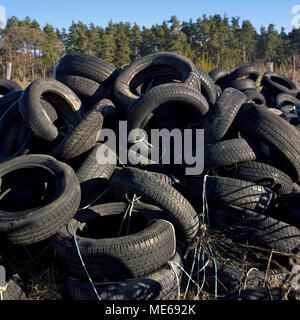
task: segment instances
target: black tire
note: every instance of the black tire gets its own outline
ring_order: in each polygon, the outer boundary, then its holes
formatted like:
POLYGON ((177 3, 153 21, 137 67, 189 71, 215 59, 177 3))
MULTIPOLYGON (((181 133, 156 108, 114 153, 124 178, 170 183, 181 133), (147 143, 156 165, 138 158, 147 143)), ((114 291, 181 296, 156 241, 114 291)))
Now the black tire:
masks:
POLYGON ((286 93, 296 97, 299 92, 299 91, 297 87, 293 81, 282 75, 275 72, 266 72, 263 76, 261 81, 261 85, 277 93, 277 94, 282 93, 286 93))
POLYGON ((236 124, 239 128, 241 132, 246 134, 265 143, 267 145, 272 148, 281 164, 279 168, 290 176, 294 182, 298 182, 300 179, 300 134, 298 130, 283 119, 269 111, 265 108, 251 104, 244 104, 240 110, 236 118, 236 124))
MULTIPOLYGON (((180 268, 174 265, 175 271, 171 268, 169 264, 166 264, 159 269, 151 273, 140 278, 126 280, 121 282, 95 283, 96 289, 102 300, 175 300, 178 294, 178 285, 180 285, 183 272, 180 268), (176 277, 175 272, 177 273, 179 284, 176 277)), ((74 279, 68 278, 64 281, 64 291, 66 296, 74 300, 97 300, 97 297, 90 283, 74 279)), ((173 261, 182 266, 182 262, 178 253, 169 262, 173 261)))
POLYGON ((215 104, 217 97, 217 93, 216 88, 214 82, 208 73, 207 73, 202 69, 199 67, 197 67, 197 72, 198 70, 199 77, 201 84, 201 92, 204 96, 211 104, 215 104))
POLYGON ((258 105, 265 106, 266 106, 266 100, 265 98, 259 91, 255 90, 246 90, 244 93, 247 95, 249 103, 250 102, 252 102, 258 105))
POLYGON ((221 96, 222 92, 222 88, 218 85, 215 85, 217 95, 217 99, 221 96))
POLYGON ((102 110, 106 106, 99 103, 92 108, 92 110, 85 114, 82 119, 75 127, 61 142, 52 152, 53 156, 61 160, 66 161, 77 159, 81 156, 95 147, 100 134, 101 130, 103 126, 104 118, 102 110))
POLYGON ((260 92, 264 97, 266 101, 266 106, 270 108, 276 108, 276 97, 278 94, 277 92, 272 90, 265 87, 263 87, 260 92))
POLYGON ((204 149, 205 161, 205 171, 212 169, 221 167, 225 166, 229 166, 244 162, 253 161, 257 159, 257 155, 256 151, 250 143, 244 139, 231 139, 233 140, 222 141, 207 145, 206 144, 204 149))
POLYGON ((42 96, 48 100, 55 109, 59 117, 65 120, 65 123, 75 126, 82 118, 84 112, 82 104, 78 97, 66 86, 60 82, 52 79, 39 79, 27 87, 20 99, 20 111, 25 121, 37 137, 47 141, 51 142, 59 137, 59 129, 52 123, 50 119, 44 111, 41 102, 41 98, 42 96))
MULTIPOLYGON (((251 269, 246 267, 244 268, 236 267, 216 261, 217 268, 218 286, 218 293, 224 295, 233 294, 244 288, 245 283, 248 289, 252 289, 262 287, 265 283, 266 272, 253 268, 247 277, 247 272, 251 269)), ((206 274, 206 282, 208 286, 207 290, 212 293, 215 281, 215 270, 214 265, 211 261, 205 270, 206 274)), ((273 271, 268 273, 268 282, 283 283, 287 275, 279 270, 273 271)))
POLYGON ((278 210, 278 216, 277 214, 278 219, 294 226, 300 229, 300 194, 299 192, 297 193, 292 193, 284 196, 279 199, 279 202, 277 210, 278 210))
MULTIPOLYGON (((241 292, 229 296, 224 300, 232 300, 230 301, 237 300, 268 300, 266 301, 273 300, 286 300, 284 293, 284 291, 282 287, 278 287, 280 288, 259 288, 242 290, 241 292)), ((297 295, 297 291, 292 289, 289 293, 287 299, 288 300, 297 300, 296 295, 297 295)))
POLYGON ((30 170, 45 177, 44 184, 47 183, 46 193, 39 206, 33 208, 29 207, 25 199, 25 203, 7 203, 6 196, 3 196, 0 202, 0 237, 4 240, 14 244, 26 245, 39 242, 48 238, 54 234, 73 217, 79 207, 80 199, 80 187, 76 176, 72 168, 65 164, 60 162, 49 156, 43 155, 28 155, 15 158, 0 165, 0 174, 2 181, 1 189, 2 193, 16 185, 22 183, 22 177, 31 174, 30 170), (13 211, 16 205, 24 210, 13 211))
POLYGON ((175 189, 158 176, 135 168, 125 168, 113 175, 109 185, 118 192, 125 194, 127 193, 134 194, 141 196, 143 200, 151 203, 163 209, 167 215, 169 221, 173 223, 176 230, 176 234, 177 238, 184 242, 191 242, 198 231, 199 225, 199 219, 196 212, 188 201, 175 189))
POLYGON ((221 86, 227 79, 228 74, 229 74, 227 70, 226 69, 222 67, 218 67, 209 72, 209 76, 211 77, 215 84, 221 86))
POLYGON ((11 92, 15 91, 22 90, 22 87, 14 81, 1 78, 0 81, 0 95, 4 96, 5 95, 11 92))
POLYGON ((101 156, 101 154, 97 153, 99 149, 99 143, 90 151, 76 171, 77 178, 80 184, 81 192, 81 202, 80 207, 84 207, 96 199, 99 195, 103 193, 108 186, 109 180, 115 169, 117 165, 108 163, 106 164, 102 164, 98 162, 97 156, 101 156))
POLYGON ((231 81, 238 80, 241 78, 245 78, 244 77, 252 80, 255 82, 258 80, 259 76, 259 69, 255 66, 242 66, 230 73, 227 78, 227 81, 231 81))
POLYGON ((19 100, 23 92, 22 90, 18 90, 9 93, 3 96, 0 100, 0 119, 2 116, 11 105, 12 107, 12 104, 19 100))
POLYGON ((169 104, 169 109, 171 112, 175 105, 179 107, 178 113, 182 108, 183 114, 187 117, 188 110, 190 114, 190 120, 188 121, 199 122, 203 121, 204 115, 209 111, 209 106, 203 95, 198 91, 183 84, 174 83, 172 84, 167 84, 158 86, 145 93, 137 102, 132 105, 127 114, 128 128, 129 132, 133 129, 139 128, 143 129, 147 124, 151 115, 158 111, 160 106, 163 105, 169 104))
MULTIPOLYGON (((280 111, 284 106, 289 105, 300 105, 300 100, 296 98, 296 97, 289 94, 284 93, 280 93, 282 94, 277 95, 276 100, 276 109, 277 107, 280 111)), ((1 103, 1 99, 0 101, 1 103)))
POLYGON ((249 79, 240 79, 238 80, 226 81, 223 86, 223 90, 225 88, 231 87, 237 89, 241 91, 253 90, 257 90, 257 86, 256 84, 253 80, 249 79))
POLYGON ((32 146, 33 139, 33 135, 30 131, 25 125, 24 121, 19 111, 19 102, 15 101, 7 110, 0 119, 0 163, 13 159, 17 156, 27 154, 32 146), (22 137, 22 141, 18 142, 18 137, 22 137))
POLYGON ((176 244, 175 233, 173 225, 167 221, 160 219, 165 215, 159 208, 143 204, 135 204, 132 211, 131 226, 132 234, 117 237, 124 212, 129 205, 125 203, 111 203, 94 206, 88 209, 79 211, 71 222, 57 233, 51 240, 51 246, 56 252, 57 262, 60 267, 68 276, 80 279, 86 279, 86 275, 79 258, 73 237, 73 233, 70 224, 72 224, 83 260, 90 275, 94 281, 121 281, 142 276, 151 272, 163 266, 176 253, 176 244), (153 219, 157 219, 151 224, 145 225, 153 219), (80 229, 81 233, 77 234, 80 229))
MULTIPOLYGON (((224 205, 229 206, 236 206, 262 213, 269 209, 273 204, 276 198, 276 194, 268 188, 246 181, 223 177, 209 177, 208 175, 206 182, 206 195, 209 207, 222 206, 224 205)), ((188 181, 188 191, 193 199, 193 202, 203 203, 202 198, 204 177, 191 177, 188 181)))
POLYGON ((9 279, 6 284, 6 288, 2 293, 0 297, 0 301, 1 300, 7 301, 6 300, 12 301, 25 300, 26 298, 26 294, 23 288, 24 285, 21 280, 19 275, 17 274, 13 274, 9 279))
POLYGON ((233 122, 240 108, 247 100, 247 96, 240 91, 232 88, 225 89, 215 105, 211 107, 203 127, 205 136, 205 144, 209 144, 221 140, 225 135, 229 128, 233 122))
POLYGON ((210 210, 212 224, 222 231, 225 234, 236 241, 244 243, 247 242, 250 244, 264 248, 281 252, 290 253, 294 252, 300 244, 300 229, 270 217, 248 210, 231 206, 232 207, 215 208, 210 210))
POLYGON ((59 77, 62 75, 80 76, 94 81, 100 84, 106 80, 116 71, 116 67, 108 62, 98 57, 82 53, 74 53, 65 55, 59 62, 56 72, 56 76, 59 77))
POLYGON ((61 75, 55 78, 70 88, 86 105, 90 105, 92 106, 105 97, 110 97, 112 89, 107 86, 108 85, 100 84, 93 80, 79 76, 73 75, 61 75))
MULTIPOLYGON (((177 79, 189 86, 201 90, 201 86, 198 73, 197 68, 190 60, 178 54, 165 52, 166 53, 155 53, 138 59, 133 62, 120 71, 119 75, 118 75, 114 85, 114 90, 115 96, 118 102, 123 109, 126 110, 140 97, 134 94, 131 82, 133 81, 135 76, 151 69, 161 72, 156 67, 170 67, 174 75, 179 75, 180 79, 177 79)), ((155 78, 155 72, 150 72, 151 78, 155 78)), ((145 77, 141 82, 141 83, 147 80, 145 77)), ((138 82, 135 86, 136 88, 139 84, 138 82)))
POLYGON ((218 173, 220 176, 233 178, 246 181, 252 182, 266 187, 281 195, 288 194, 293 191, 293 182, 290 177, 281 171, 276 168, 266 164, 258 162, 253 161, 239 164, 233 168, 225 169, 219 169, 218 173))

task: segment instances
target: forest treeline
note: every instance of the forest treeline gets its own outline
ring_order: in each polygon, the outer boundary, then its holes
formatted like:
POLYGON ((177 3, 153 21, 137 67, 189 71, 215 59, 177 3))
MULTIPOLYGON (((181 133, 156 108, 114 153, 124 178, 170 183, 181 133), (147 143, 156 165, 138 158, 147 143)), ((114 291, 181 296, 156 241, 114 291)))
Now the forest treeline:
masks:
POLYGON ((73 22, 69 29, 59 30, 48 24, 43 27, 36 21, 26 17, 23 21, 14 16, 8 19, 6 27, 0 31, 0 52, 1 78, 4 74, 4 67, 7 62, 12 62, 12 78, 22 82, 31 81, 36 78, 48 76, 53 68, 53 64, 66 54, 79 51, 98 56, 120 67, 141 56, 161 51, 167 51, 179 53, 189 58, 199 66, 208 71, 218 66, 223 66, 231 70, 239 65, 252 64, 262 66, 269 62, 274 62, 275 68, 296 69, 300 67, 300 29, 295 29, 287 34, 283 28, 278 32, 273 24, 261 28, 259 34, 249 20, 241 21, 238 17, 230 18, 220 15, 208 16, 204 15, 195 21, 186 21, 180 22, 174 15, 168 20, 148 28, 126 22, 114 23, 111 20, 106 28, 100 27, 92 23, 87 25, 82 22, 73 22))

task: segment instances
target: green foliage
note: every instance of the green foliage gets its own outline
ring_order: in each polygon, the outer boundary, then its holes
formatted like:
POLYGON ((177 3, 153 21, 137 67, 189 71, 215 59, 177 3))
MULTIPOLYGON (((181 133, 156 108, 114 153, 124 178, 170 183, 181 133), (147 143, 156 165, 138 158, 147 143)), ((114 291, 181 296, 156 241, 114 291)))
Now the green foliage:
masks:
POLYGON ((6 61, 13 61, 13 77, 23 81, 36 75, 44 76, 50 73, 54 63, 65 54, 79 51, 98 56, 120 67, 139 57, 156 52, 174 52, 184 55, 206 71, 209 71, 217 66, 222 66, 230 70, 240 65, 253 64, 262 65, 268 62, 275 62, 275 68, 279 70, 292 63, 295 69, 295 61, 299 62, 300 46, 300 29, 295 29, 287 35, 283 29, 279 33, 273 24, 261 28, 259 34, 249 20, 242 21, 237 17, 230 19, 226 16, 217 15, 199 17, 195 22, 191 20, 180 22, 176 16, 172 16, 167 20, 148 28, 126 22, 114 23, 111 20, 106 28, 96 26, 92 23, 87 25, 80 21, 72 23, 69 29, 56 30, 48 24, 42 29, 37 21, 27 17, 22 21, 13 16, 7 20, 6 28, 0 31, 0 56, 2 68, 6 61))

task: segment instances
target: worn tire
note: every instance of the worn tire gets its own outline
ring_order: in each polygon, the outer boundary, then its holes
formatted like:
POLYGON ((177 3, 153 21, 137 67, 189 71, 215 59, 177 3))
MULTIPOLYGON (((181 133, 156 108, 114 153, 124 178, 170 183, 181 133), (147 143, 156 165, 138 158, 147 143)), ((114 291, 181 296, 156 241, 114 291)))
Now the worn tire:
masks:
POLYGON ((80 279, 85 279, 86 275, 79 258, 73 237, 73 233, 70 224, 72 224, 83 260, 90 275, 94 281, 121 281, 132 278, 140 277, 157 269, 164 265, 176 252, 176 244, 175 233, 173 225, 167 221, 161 219, 164 214, 159 208, 145 204, 135 204, 133 208, 131 229, 134 229, 134 222, 138 217, 149 223, 152 219, 156 219, 153 223, 145 227, 145 221, 142 229, 125 236, 117 237, 120 226, 119 222, 116 227, 114 219, 114 223, 110 220, 110 224, 103 219, 107 218, 111 219, 116 217, 122 222, 122 214, 128 205, 125 203, 111 203, 94 206, 78 212, 73 220, 66 226, 61 229, 51 240, 51 247, 55 250, 57 261, 61 268, 68 276, 80 279), (93 230, 93 225, 95 231, 98 236, 92 237, 89 233, 82 236, 78 235, 78 230, 93 230), (115 236, 102 235, 104 231, 109 229, 110 227, 115 236), (99 238, 99 227, 95 230, 97 223, 101 223, 102 227, 101 233, 99 238))
MULTIPOLYGON (((249 182, 232 178, 220 177, 212 177, 208 176, 206 182, 206 195, 209 207, 224 206, 236 206, 262 213, 269 209, 273 204, 276 198, 276 194, 268 188, 249 182)), ((190 197, 193 198, 193 202, 197 202, 202 203, 203 184, 204 178, 202 177, 191 177, 188 181, 188 192, 190 193, 190 197)))
POLYGON ((146 201, 158 206, 166 213, 169 221, 173 223, 176 231, 176 235, 181 241, 188 242, 192 241, 198 230, 199 224, 199 219, 196 212, 188 201, 174 188, 159 177, 148 172, 145 172, 139 169, 131 168, 126 168, 114 174, 110 182, 111 187, 118 192, 125 194, 127 193, 139 195, 146 201))
POLYGON ((249 79, 237 79, 239 80, 226 81, 223 86, 223 90, 225 88, 231 87, 237 89, 241 91, 253 90, 257 90, 257 86, 255 82, 253 80, 249 79))
POLYGON ((205 163, 204 167, 205 171, 212 169, 221 167, 225 166, 229 166, 244 162, 253 161, 257 159, 257 153, 253 146, 249 142, 244 139, 231 139, 233 140, 222 141, 211 144, 205 145, 204 150, 205 159, 205 163))
POLYGON ((299 91, 297 87, 293 81, 282 75, 278 73, 274 72, 266 72, 263 76, 261 81, 261 85, 270 90, 277 93, 277 94, 282 93, 286 93, 295 96, 299 93, 299 91))
POLYGON ((247 96, 240 91, 232 88, 226 88, 222 93, 216 104, 210 108, 209 112, 204 124, 205 144, 209 144, 221 140, 225 135, 229 128, 233 122, 238 112, 241 107, 247 100, 247 96))
MULTIPOLYGON (((74 216, 79 207, 80 199, 80 187, 75 173, 72 168, 65 164, 60 162, 49 156, 43 155, 28 155, 15 158, 0 165, 0 173, 3 191, 13 187, 13 185, 21 183, 20 170, 32 170, 39 171, 47 176, 46 180, 48 185, 46 194, 39 207, 31 208, 25 208, 21 211, 10 211, 10 204, 5 204, 5 195, 0 202, 0 208, 7 207, 6 210, 0 210, 0 237, 4 240, 14 244, 25 245, 39 242, 48 238, 54 234, 74 216), (11 178, 13 174, 17 175, 15 179, 11 178)), ((25 201, 24 207, 27 205, 25 201)))
POLYGON ((211 220, 213 225, 215 226, 228 236, 236 241, 244 243, 247 242, 253 245, 257 245, 263 248, 288 253, 294 252, 300 244, 300 230, 295 227, 267 216, 248 210, 232 206, 232 207, 215 208, 210 211, 212 219, 211 220))
POLYGON ((259 69, 255 66, 242 66, 230 73, 227 78, 227 81, 231 81, 238 80, 245 77, 245 78, 253 80, 255 82, 258 80, 259 76, 259 69))
POLYGON ((223 169, 219 169, 218 172, 220 176, 233 178, 246 181, 252 182, 266 187, 281 195, 288 194, 293 191, 293 182, 290 177, 278 169, 267 164, 262 163, 253 161, 253 162, 240 163, 233 168, 223 169))
POLYGON ((252 90, 252 89, 250 90, 246 90, 244 93, 247 95, 249 103, 250 102, 252 102, 258 105, 265 106, 266 106, 266 100, 264 96, 258 91, 256 90, 252 90))
POLYGON ((209 72, 209 76, 211 77, 215 84, 221 86, 227 79, 229 73, 228 72, 225 68, 221 67, 218 67, 209 72))
MULTIPOLYGON (((165 265, 149 274, 145 275, 140 278, 125 280, 121 282, 95 283, 96 289, 102 300, 175 300, 178 294, 178 285, 176 276, 169 264, 165 264, 165 265)), ((67 297, 76 300, 97 300, 95 293, 89 282, 85 282, 75 279, 67 278, 64 282, 64 291, 67 297)), ((182 262, 178 252, 171 260, 182 266, 182 262)), ((183 273, 181 269, 175 266, 178 277, 179 283, 180 284, 183 273)))
POLYGON ((3 96, 11 92, 15 91, 22 90, 21 86, 15 82, 14 81, 1 78, 0 81, 0 95, 4 95, 3 96))
POLYGON ((167 84, 158 86, 153 88, 147 92, 135 103, 132 106, 129 110, 127 115, 128 127, 129 132, 133 129, 141 128, 142 129, 147 125, 150 115, 158 111, 160 106, 169 103, 171 111, 175 103, 181 107, 182 104, 183 115, 189 110, 191 114, 190 121, 194 120, 196 122, 203 121, 204 115, 209 111, 209 106, 203 95, 198 91, 184 84, 172 83, 174 84, 167 84))
POLYGON ((244 104, 240 110, 236 118, 236 124, 242 133, 245 133, 250 136, 263 142, 267 145, 272 148, 281 164, 279 168, 286 173, 296 182, 300 180, 300 132, 286 121, 271 112, 266 108, 251 104, 244 104))
POLYGON ((49 142, 53 141, 59 137, 59 130, 52 122, 45 112, 40 101, 42 96, 48 100, 55 109, 57 113, 65 122, 74 126, 81 120, 84 112, 82 104, 78 97, 66 86, 60 82, 52 79, 40 79, 35 81, 29 86, 26 89, 20 99, 20 111, 25 121, 37 137, 38 137, 49 142))
MULTIPOLYGON (((179 54, 166 52, 164 53, 154 53, 138 59, 134 61, 129 65, 122 69, 116 79, 114 86, 114 92, 117 100, 121 107, 125 110, 129 109, 131 106, 139 97, 131 91, 131 83, 134 77, 146 70, 157 66, 170 67, 173 71, 174 75, 179 74, 181 82, 196 89, 201 90, 201 86, 199 81, 197 67, 188 59, 179 54)), ((152 78, 156 77, 154 71, 152 74, 152 78)))
POLYGON ((12 107, 12 104, 19 100, 23 92, 22 90, 18 90, 9 93, 3 96, 0 100, 0 119, 2 116, 11 105, 12 107))
POLYGON ((99 147, 100 145, 98 144, 89 152, 79 167, 76 171, 77 178, 80 184, 81 192, 81 202, 80 207, 84 207, 93 201, 102 193, 103 193, 108 186, 109 180, 115 169, 117 165, 108 163, 106 164, 102 164, 98 162, 97 156, 101 156, 101 154, 98 154, 99 147))

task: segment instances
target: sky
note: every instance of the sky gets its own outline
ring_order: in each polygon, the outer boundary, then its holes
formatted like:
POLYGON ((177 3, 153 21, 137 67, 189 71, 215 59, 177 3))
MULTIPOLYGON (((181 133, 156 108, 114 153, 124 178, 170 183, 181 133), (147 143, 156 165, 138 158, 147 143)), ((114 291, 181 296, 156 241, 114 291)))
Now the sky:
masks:
POLYGON ((267 26, 271 23, 275 24, 277 31, 284 27, 288 33, 292 28, 292 22, 293 18, 300 24, 300 0, 227 0, 223 1, 219 0, 79 0, 0 0, 0 5, 5 8, 7 17, 16 16, 20 19, 24 19, 27 16, 37 20, 42 27, 48 22, 56 28, 69 28, 73 19, 75 22, 82 21, 87 24, 91 22, 98 26, 106 27, 111 19, 114 23, 121 22, 125 22, 136 23, 140 26, 150 27, 156 24, 161 24, 163 20, 168 20, 172 15, 176 15, 180 21, 188 21, 192 18, 194 22, 204 14, 210 15, 219 14, 223 16, 226 14, 229 18, 239 16, 243 20, 249 20, 259 32, 261 26, 267 26), (294 9, 296 11, 293 15, 292 8, 297 5, 299 6, 294 9))

